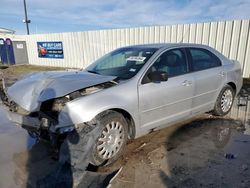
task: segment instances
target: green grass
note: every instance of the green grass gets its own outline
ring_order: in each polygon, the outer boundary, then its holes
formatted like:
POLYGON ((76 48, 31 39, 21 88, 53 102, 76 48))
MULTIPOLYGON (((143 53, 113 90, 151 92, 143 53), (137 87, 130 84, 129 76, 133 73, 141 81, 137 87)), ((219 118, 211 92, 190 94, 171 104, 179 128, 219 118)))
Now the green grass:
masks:
POLYGON ((0 66, 0 70, 1 68, 3 73, 4 73, 5 77, 8 76, 18 76, 34 72, 45 71, 63 70, 65 70, 65 68, 59 67, 52 67, 42 66, 26 65, 19 65, 15 66, 0 66))

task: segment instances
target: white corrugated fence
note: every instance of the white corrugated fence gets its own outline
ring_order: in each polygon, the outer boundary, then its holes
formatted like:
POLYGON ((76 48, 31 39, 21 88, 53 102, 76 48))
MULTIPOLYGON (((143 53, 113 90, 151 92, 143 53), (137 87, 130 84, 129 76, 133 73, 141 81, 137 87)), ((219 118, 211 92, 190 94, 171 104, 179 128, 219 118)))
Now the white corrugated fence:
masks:
POLYGON ((92 31, 63 33, 41 34, 18 36, 27 42, 27 46, 29 61, 30 64, 39 65, 53 66, 72 67, 81 68, 85 67, 106 53, 119 47, 136 44, 157 43, 179 42, 205 44, 210 46, 216 49, 231 59, 236 59, 241 63, 244 77, 249 77, 250 73, 250 38, 249 33, 250 20, 235 20, 233 21, 225 21, 205 23, 186 24, 182 24, 162 26, 156 26, 132 28, 116 29, 92 31), (37 42, 58 41, 63 41, 64 59, 59 59, 39 58, 37 50, 37 42))

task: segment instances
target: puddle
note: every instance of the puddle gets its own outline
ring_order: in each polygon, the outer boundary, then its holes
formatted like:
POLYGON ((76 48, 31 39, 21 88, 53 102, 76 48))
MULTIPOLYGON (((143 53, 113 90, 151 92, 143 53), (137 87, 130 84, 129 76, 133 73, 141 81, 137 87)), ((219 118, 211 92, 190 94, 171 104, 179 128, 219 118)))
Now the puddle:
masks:
POLYGON ((236 100, 233 107, 231 111, 228 115, 228 117, 232 118, 232 119, 241 121, 244 125, 245 129, 244 134, 246 134, 250 135, 250 96, 245 96, 247 97, 241 97, 240 99, 236 100), (238 105, 238 102, 239 100, 241 105, 238 105))
MULTIPOLYGON (((57 160, 53 159, 54 153, 50 144, 43 141, 38 141, 30 137, 25 130, 13 124, 6 119, 4 111, 0 108, 0 152, 0 188, 22 188, 27 187, 31 188, 40 187, 46 188, 57 187, 78 187, 105 187, 116 174, 120 172, 119 169, 114 170, 107 173, 100 173, 88 171, 85 171, 89 162, 88 153, 86 148, 92 148, 88 145, 93 143, 86 141, 86 146, 84 150, 84 143, 80 152, 87 157, 84 157, 86 165, 81 164, 82 168, 79 167, 75 168, 71 168, 70 165, 60 163, 57 160)), ((94 129, 88 133, 91 137, 92 134, 97 135, 96 132, 99 129, 94 129)), ((68 145, 64 145, 66 150, 69 152, 67 149, 68 145)), ((85 140, 90 138, 85 135, 86 139, 85 140)), ((68 152, 65 156, 70 155, 68 152)), ((93 137, 92 140, 96 140, 93 137)))
MULTIPOLYGON (((132 152, 139 146, 133 147, 136 143, 129 143, 128 150, 121 160, 116 163, 117 166, 124 165, 123 170, 113 183, 113 187, 190 187, 238 187, 244 184, 249 187, 250 183, 250 171, 245 169, 250 168, 250 164, 249 160, 250 154, 250 137, 237 130, 241 126, 238 121, 223 119, 213 119, 204 117, 190 123, 180 126, 174 130, 170 128, 165 129, 157 133, 138 139, 140 143, 147 143, 137 154, 132 152), (230 160, 224 157, 226 153, 234 154, 236 157, 230 160), (154 147, 154 142, 158 146, 154 147)), ((104 168, 101 170, 108 170, 104 168)))
POLYGON ((5 116, 5 114, 2 108, 0 108, 0 121, 1 119, 0 126, 0 174, 0 187, 5 188, 14 188, 19 187, 16 183, 14 176, 15 177, 16 166, 13 160, 15 153, 26 151, 34 145, 35 141, 35 140, 29 137, 27 133, 23 129, 19 128, 9 121, 5 116))

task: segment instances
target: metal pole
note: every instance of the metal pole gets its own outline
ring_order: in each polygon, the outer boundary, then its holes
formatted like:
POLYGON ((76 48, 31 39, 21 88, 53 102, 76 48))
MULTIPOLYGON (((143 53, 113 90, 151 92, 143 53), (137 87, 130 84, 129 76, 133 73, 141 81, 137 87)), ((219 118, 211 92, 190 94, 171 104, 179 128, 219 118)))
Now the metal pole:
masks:
POLYGON ((26 4, 26 0, 23 0, 24 4, 25 18, 24 22, 26 25, 27 35, 29 35, 29 25, 28 24, 32 21, 28 20, 27 11, 26 4))

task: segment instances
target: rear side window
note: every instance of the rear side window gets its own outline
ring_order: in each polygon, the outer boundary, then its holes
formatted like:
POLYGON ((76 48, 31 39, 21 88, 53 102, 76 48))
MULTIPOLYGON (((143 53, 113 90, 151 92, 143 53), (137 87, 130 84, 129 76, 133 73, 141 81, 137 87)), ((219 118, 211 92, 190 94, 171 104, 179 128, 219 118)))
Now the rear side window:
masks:
POLYGON ((219 58, 209 51, 205 49, 193 48, 191 48, 189 49, 192 60, 192 63, 193 71, 196 71, 203 70, 215 67, 221 66, 221 62, 219 58))

